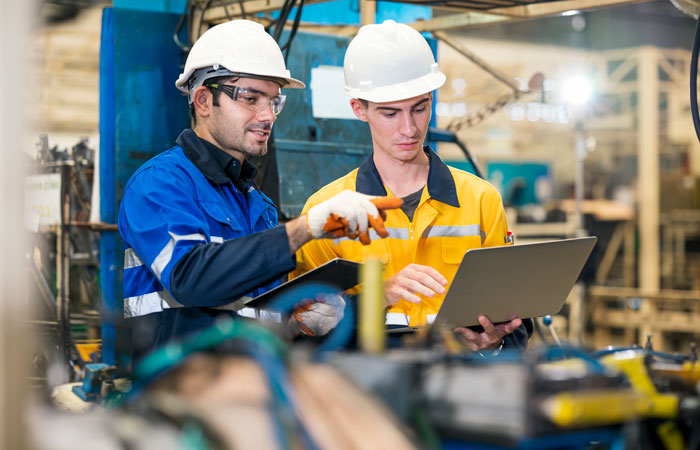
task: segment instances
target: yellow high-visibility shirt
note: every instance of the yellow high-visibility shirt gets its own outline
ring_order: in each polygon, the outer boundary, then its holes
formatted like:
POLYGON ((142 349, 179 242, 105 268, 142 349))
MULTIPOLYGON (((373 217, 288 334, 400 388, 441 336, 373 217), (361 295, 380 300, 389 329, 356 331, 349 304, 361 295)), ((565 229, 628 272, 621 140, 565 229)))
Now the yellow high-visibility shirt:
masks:
MULTIPOLYGON (((473 248, 505 245, 509 243, 508 228, 502 201, 498 191, 487 182, 469 173, 446 166, 430 148, 424 147, 430 162, 428 180, 411 222, 401 209, 388 210, 385 224, 390 237, 381 240, 372 228, 370 233, 372 240, 370 245, 366 246, 350 238, 313 240, 303 246, 297 253, 297 269, 290 274, 292 278, 338 257, 363 263, 368 257, 377 257, 385 263, 385 279, 389 278, 410 263, 414 263, 433 267, 448 280, 448 288, 466 251, 473 248)), ((371 155, 359 168, 322 188, 307 200, 303 212, 346 189, 377 196, 394 195, 383 185, 371 155)), ((416 326, 433 322, 445 296, 437 294, 432 298, 419 295, 422 301, 416 304, 403 299, 387 310, 386 325, 405 325, 416 326)))

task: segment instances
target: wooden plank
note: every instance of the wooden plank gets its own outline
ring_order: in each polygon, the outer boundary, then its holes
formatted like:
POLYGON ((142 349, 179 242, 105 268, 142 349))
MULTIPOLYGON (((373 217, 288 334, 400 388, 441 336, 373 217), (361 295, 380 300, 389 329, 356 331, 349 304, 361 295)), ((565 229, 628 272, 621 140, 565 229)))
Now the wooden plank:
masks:
POLYGON ((555 15, 571 11, 581 11, 591 9, 622 5, 633 3, 640 3, 640 0, 563 0, 565 1, 536 3, 528 5, 517 6, 506 8, 499 8, 490 10, 492 13, 524 18, 530 18, 555 15))
POLYGON ((376 14, 377 8, 376 1, 372 0, 359 0, 360 18, 360 25, 363 26, 368 24, 372 24, 376 23, 376 14))
POLYGON ((639 51, 638 73, 639 107, 638 112, 638 175, 637 190, 639 202, 638 213, 640 244, 639 265, 639 280, 640 288, 644 293, 658 292, 660 281, 659 226, 660 183, 659 178, 659 103, 658 50, 652 47, 642 47, 639 51))
POLYGON ((674 290, 664 289, 649 293, 643 293, 641 289, 637 288, 600 286, 591 286, 589 289, 589 294, 594 297, 621 298, 632 298, 636 297, 640 298, 657 299, 679 299, 700 300, 700 292, 692 290, 674 290))
POLYGON ((620 249, 624 237, 625 223, 621 222, 616 225, 614 232, 606 249, 596 272, 595 278, 597 283, 601 283, 606 279, 620 249))

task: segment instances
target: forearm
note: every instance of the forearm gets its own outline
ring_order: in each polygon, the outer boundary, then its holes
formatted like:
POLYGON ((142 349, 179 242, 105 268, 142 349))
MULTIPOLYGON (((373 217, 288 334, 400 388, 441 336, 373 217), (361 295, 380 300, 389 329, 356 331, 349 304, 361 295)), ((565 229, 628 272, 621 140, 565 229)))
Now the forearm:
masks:
POLYGON ((293 254, 302 247, 305 243, 309 242, 312 238, 307 225, 307 219, 306 215, 303 215, 286 223, 285 226, 289 244, 290 253, 293 254))
POLYGON ((239 238, 226 241, 220 244, 213 243, 197 245, 178 261, 172 272, 170 279, 172 293, 178 301, 186 306, 207 307, 219 306, 233 301, 246 294, 279 278, 295 268, 295 261, 289 249, 285 228, 280 226, 272 229, 239 238))

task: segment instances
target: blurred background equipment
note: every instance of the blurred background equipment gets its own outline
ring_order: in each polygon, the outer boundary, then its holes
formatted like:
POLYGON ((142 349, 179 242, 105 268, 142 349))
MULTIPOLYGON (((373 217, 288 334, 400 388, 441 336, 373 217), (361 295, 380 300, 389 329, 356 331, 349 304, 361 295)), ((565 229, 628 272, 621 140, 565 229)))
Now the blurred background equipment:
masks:
POLYGON ((33 306, 34 316, 30 322, 45 342, 43 348, 51 349, 48 353, 55 353, 55 358, 40 350, 32 362, 37 380, 46 379, 50 364, 57 364, 62 367, 66 382, 77 380, 86 362, 100 362, 101 292, 97 275, 99 270, 98 232, 105 227, 91 221, 95 152, 83 138, 69 150, 50 145, 48 136, 42 135, 38 144, 36 157, 28 162, 25 190, 25 227, 33 232, 31 241, 32 249, 27 260, 30 291, 42 301, 33 306))

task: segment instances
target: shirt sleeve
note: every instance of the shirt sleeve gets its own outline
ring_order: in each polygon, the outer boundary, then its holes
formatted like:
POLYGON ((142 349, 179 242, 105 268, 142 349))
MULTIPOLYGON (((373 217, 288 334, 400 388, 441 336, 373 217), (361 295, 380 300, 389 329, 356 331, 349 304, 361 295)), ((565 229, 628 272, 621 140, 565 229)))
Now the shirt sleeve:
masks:
POLYGON ((290 253, 285 227, 278 227, 258 233, 222 242, 212 242, 207 217, 199 206, 194 187, 194 182, 187 174, 152 166, 131 180, 125 191, 120 208, 119 221, 119 231, 141 260, 178 302, 186 306, 219 306, 230 302, 249 292, 255 288, 280 277, 294 268, 294 259, 290 253))
POLYGON ((483 243, 483 247, 490 247, 507 245, 508 225, 501 197, 495 189, 486 192, 482 200, 482 217, 481 219, 485 235, 483 243))
POLYGON ((524 322, 521 326, 512 333, 504 337, 504 348, 512 350, 518 350, 523 351, 527 349, 528 341, 529 337, 532 335, 534 327, 533 323, 533 319, 526 318, 521 320, 524 322))

